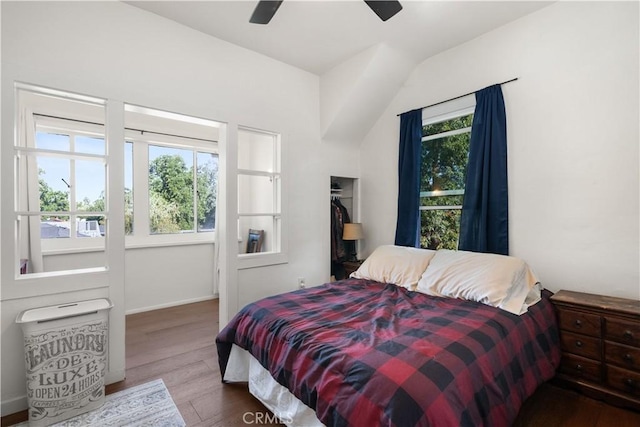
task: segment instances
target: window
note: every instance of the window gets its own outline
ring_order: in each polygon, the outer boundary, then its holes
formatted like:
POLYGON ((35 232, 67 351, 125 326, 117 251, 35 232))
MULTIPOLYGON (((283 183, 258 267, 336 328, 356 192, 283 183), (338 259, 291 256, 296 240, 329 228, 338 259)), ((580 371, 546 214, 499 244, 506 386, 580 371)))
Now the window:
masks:
POLYGON ((21 274, 56 272, 99 268, 104 269, 106 265, 105 238, 109 218, 106 207, 108 166, 104 124, 105 116, 105 100, 49 89, 16 84, 17 108, 16 137, 14 146, 15 168, 15 194, 16 254, 28 270, 21 269, 21 274))
POLYGON ((273 133, 244 128, 240 128, 238 132, 238 230, 240 242, 239 254, 254 253, 247 243, 249 236, 249 230, 262 231, 261 252, 277 253, 282 251, 282 203, 281 196, 282 189, 280 147, 280 136, 273 133))
POLYGON ((105 121, 105 100, 56 90, 17 84, 16 138, 13 149, 15 169, 15 231, 17 246, 16 278, 27 267, 27 274, 105 268, 107 264, 107 237, 110 232, 124 233, 126 247, 202 243, 213 243, 218 189, 218 135, 220 124, 213 121, 124 104, 125 129, 109 129, 113 140, 107 143, 105 121), (108 194, 107 177, 124 174, 124 187, 116 190, 115 196, 124 198, 124 212, 111 211, 109 206, 122 206, 120 200, 115 199, 113 190, 108 194), (108 225, 114 215, 124 215, 124 229, 116 231, 108 225))
POLYGON ((45 241, 49 239, 71 239, 67 246, 78 246, 74 239, 103 237, 106 223, 105 204, 105 145, 103 133, 103 126, 70 120, 49 118, 36 114, 35 151, 41 216, 40 235, 43 240, 43 250, 61 249, 62 245, 45 241))
POLYGON ((125 224, 129 245, 166 244, 186 242, 213 242, 218 189, 218 166, 217 123, 205 120, 128 105, 126 109, 125 180, 125 224))
POLYGON ((467 108, 449 114, 423 120, 422 152, 420 197, 421 225, 421 247, 431 249, 457 249, 459 236, 460 220, 468 159, 470 138, 473 115, 473 108, 467 108))
POLYGON ((189 149, 169 147, 149 144, 149 208, 150 234, 202 232, 214 231, 217 187, 218 158, 216 154, 189 149))

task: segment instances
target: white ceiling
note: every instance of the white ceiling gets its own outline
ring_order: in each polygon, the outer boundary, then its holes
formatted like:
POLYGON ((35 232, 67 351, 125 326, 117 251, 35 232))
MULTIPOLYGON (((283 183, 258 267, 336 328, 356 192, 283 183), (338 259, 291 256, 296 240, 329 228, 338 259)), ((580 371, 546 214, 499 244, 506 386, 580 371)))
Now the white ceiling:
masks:
POLYGON ((416 63, 548 5, 553 2, 508 1, 431 1, 401 0, 404 9, 386 22, 382 22, 362 0, 327 1, 299 0, 285 0, 269 24, 265 25, 250 24, 249 19, 258 1, 211 1, 125 1, 133 5, 205 33, 319 75, 370 47, 382 43, 405 53, 416 63))

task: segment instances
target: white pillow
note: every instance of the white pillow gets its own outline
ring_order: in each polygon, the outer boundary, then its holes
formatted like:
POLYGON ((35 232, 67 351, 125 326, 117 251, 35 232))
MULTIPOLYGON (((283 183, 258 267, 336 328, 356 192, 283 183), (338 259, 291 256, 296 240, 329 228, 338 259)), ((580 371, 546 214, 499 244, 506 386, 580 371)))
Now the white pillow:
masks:
POLYGON ((412 290, 414 290, 419 280, 436 251, 416 248, 390 245, 384 245, 377 248, 350 277, 356 278, 373 280, 384 283, 391 283, 412 290))
POLYGON ((438 250, 420 279, 416 291, 430 295, 456 298, 480 302, 519 315, 527 311, 527 308, 540 300, 540 290, 539 283, 534 273, 524 261, 515 257, 491 254, 462 251, 438 250))

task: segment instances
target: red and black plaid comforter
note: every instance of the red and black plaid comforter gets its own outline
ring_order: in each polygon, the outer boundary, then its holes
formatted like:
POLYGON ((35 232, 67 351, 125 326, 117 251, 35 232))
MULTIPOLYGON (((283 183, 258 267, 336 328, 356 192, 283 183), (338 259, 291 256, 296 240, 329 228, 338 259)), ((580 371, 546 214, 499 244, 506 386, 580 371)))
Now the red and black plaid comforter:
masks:
POLYGON ((392 285, 357 279, 351 279, 266 298, 247 306, 222 330, 216 339, 220 365, 223 376, 233 343, 249 351, 272 375, 275 379, 316 412, 318 418, 327 426, 508 426, 513 422, 523 401, 533 393, 537 386, 553 376, 560 358, 556 320, 546 290, 542 301, 530 308, 528 313, 518 316, 479 303, 429 296, 392 285))

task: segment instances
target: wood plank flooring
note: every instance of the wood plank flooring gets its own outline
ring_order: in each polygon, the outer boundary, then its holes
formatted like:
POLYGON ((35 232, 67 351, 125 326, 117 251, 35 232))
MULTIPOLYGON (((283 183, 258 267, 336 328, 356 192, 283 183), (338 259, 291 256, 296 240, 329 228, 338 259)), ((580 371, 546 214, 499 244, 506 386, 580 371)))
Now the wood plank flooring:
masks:
MULTIPOLYGON (((106 387, 108 394, 159 378, 163 379, 187 425, 197 427, 226 427, 269 424, 256 422, 259 416, 266 418, 269 413, 248 391, 246 385, 221 384, 216 348, 214 340, 218 330, 218 300, 202 302, 126 316, 126 380, 106 387)), ((543 384, 524 405, 514 425, 518 427, 623 427, 640 426, 640 413, 620 409, 549 384, 543 384)), ((9 426, 27 420, 27 412, 23 411, 2 418, 1 426, 9 426)))

